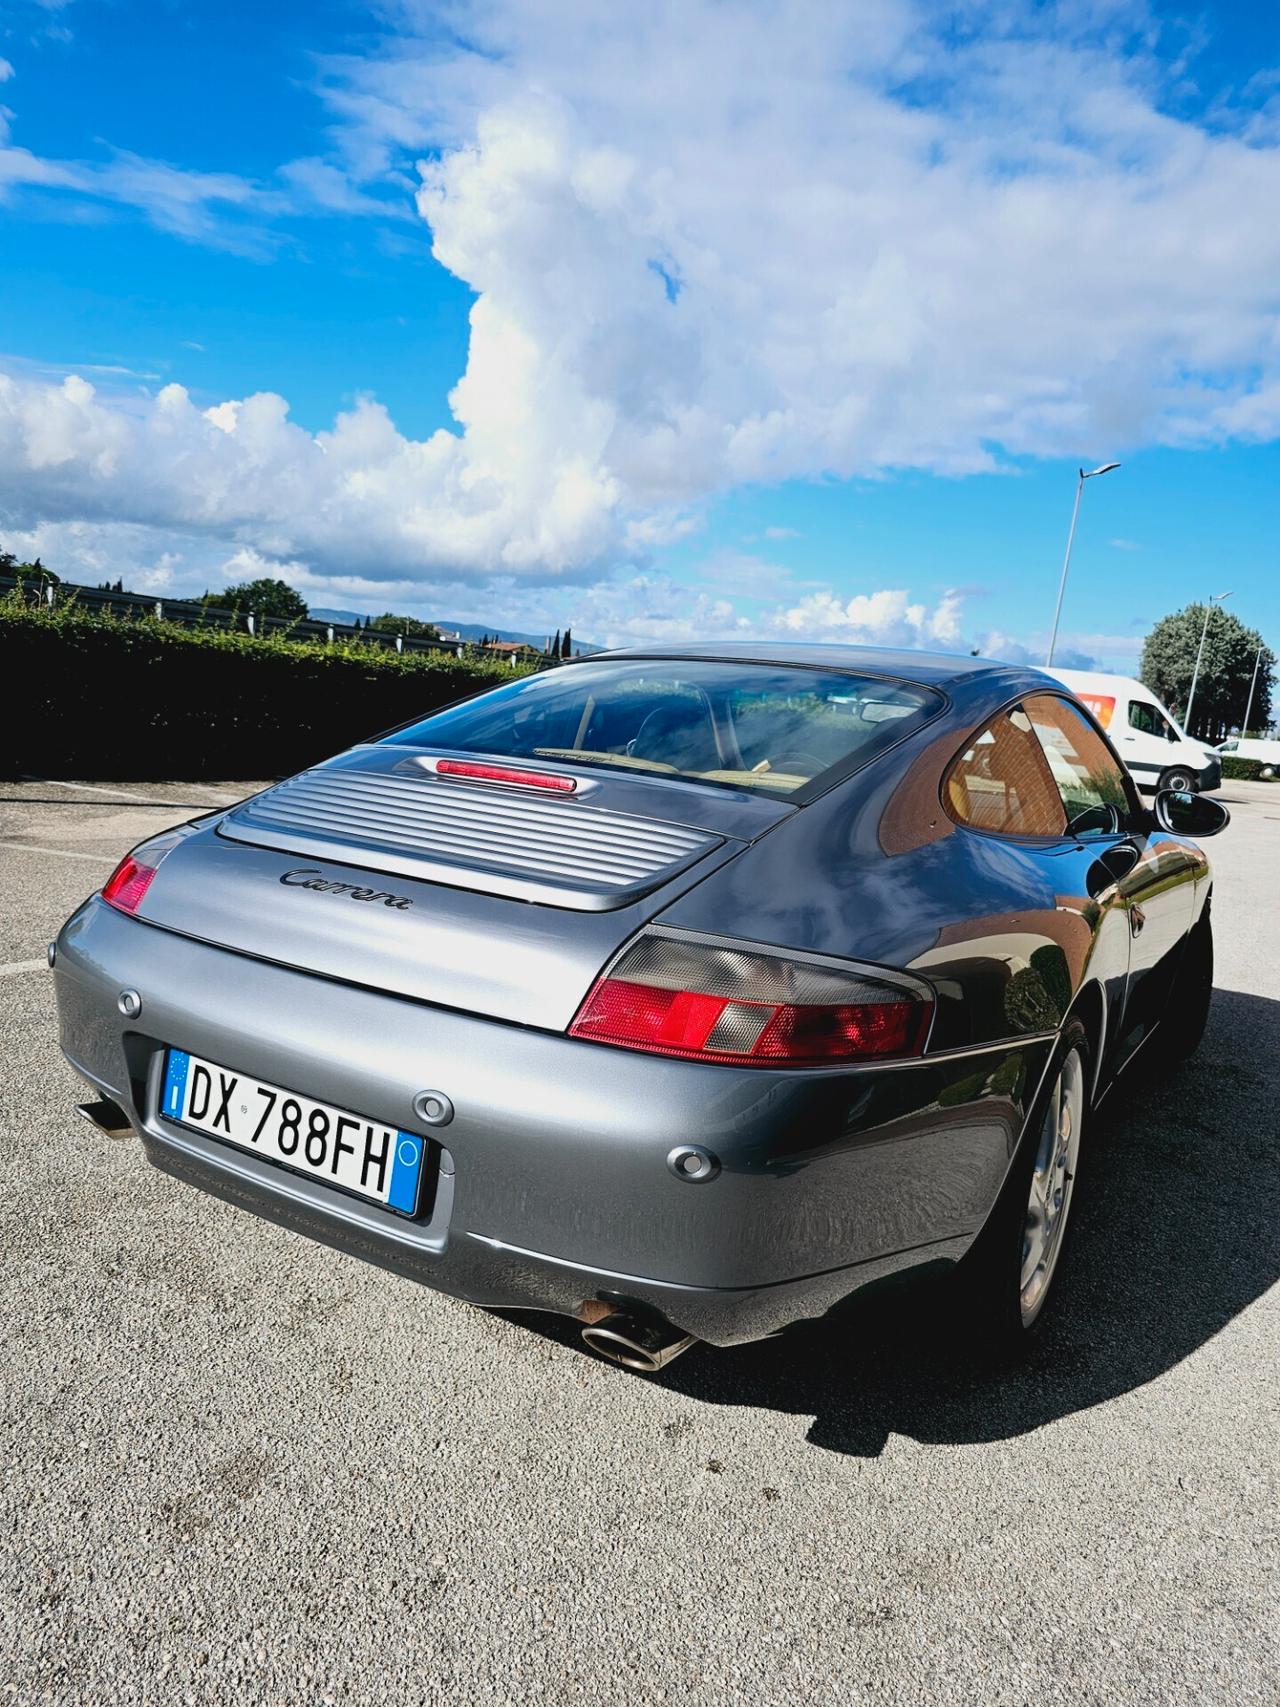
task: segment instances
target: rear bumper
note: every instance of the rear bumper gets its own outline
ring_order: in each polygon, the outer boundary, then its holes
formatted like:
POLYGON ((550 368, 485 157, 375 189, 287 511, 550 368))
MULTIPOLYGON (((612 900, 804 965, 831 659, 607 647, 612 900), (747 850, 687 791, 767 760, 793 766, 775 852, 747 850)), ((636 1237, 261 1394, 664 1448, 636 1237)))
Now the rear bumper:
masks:
POLYGON ((95 899, 76 912, 60 934, 55 972, 63 1049, 80 1074, 127 1109, 155 1166, 263 1215, 477 1305, 577 1313, 587 1299, 629 1299, 659 1309, 680 1329, 720 1345, 756 1338, 825 1312, 868 1283, 902 1270, 958 1259, 982 1223, 997 1193, 1050 1047, 1044 1038, 889 1068, 787 1074, 657 1059, 435 1008, 250 959, 127 918, 95 899), (419 1131, 433 1143, 434 1189, 411 1221, 166 1121, 157 1109, 165 1046, 178 1047, 379 1120, 419 1131), (698 1184, 671 1175, 667 1152, 691 1141, 713 1150, 722 1166, 716 1179, 698 1184), (412 1102, 422 1089, 445 1091, 457 1112, 447 1128, 420 1126, 412 1102), (141 1014, 125 1020, 116 1003, 122 988, 140 993, 141 1014))

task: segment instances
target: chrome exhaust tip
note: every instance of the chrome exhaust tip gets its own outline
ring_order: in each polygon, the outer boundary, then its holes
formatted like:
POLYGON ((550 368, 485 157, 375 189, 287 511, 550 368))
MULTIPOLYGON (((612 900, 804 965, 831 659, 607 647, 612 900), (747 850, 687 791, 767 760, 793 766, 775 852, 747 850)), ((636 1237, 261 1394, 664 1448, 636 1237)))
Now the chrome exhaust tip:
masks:
POLYGON ((582 1329, 582 1340, 601 1356, 624 1367, 643 1373, 656 1373, 696 1343, 695 1335, 683 1335, 659 1319, 644 1321, 618 1311, 582 1329))
POLYGON ((127 1114, 112 1100, 104 1098, 97 1101, 78 1105, 76 1111, 104 1135, 114 1140, 128 1139, 137 1135, 127 1114))

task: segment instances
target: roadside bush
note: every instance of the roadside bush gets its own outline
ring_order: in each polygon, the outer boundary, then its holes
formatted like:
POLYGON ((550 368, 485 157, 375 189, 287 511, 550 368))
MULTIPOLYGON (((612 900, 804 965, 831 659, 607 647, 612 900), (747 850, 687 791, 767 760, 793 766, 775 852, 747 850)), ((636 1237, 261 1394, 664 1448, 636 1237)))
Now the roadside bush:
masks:
POLYGON ((288 774, 373 734, 506 680, 516 673, 501 664, 436 654, 377 652, 350 641, 324 645, 218 629, 188 629, 154 618, 122 619, 60 607, 29 606, 13 595, 0 601, 0 696, 4 733, 0 773, 125 779, 196 778, 258 779, 288 774))
POLYGON ((1244 759, 1223 755, 1221 760, 1223 780, 1260 780, 1264 769, 1270 769, 1260 760, 1244 759))

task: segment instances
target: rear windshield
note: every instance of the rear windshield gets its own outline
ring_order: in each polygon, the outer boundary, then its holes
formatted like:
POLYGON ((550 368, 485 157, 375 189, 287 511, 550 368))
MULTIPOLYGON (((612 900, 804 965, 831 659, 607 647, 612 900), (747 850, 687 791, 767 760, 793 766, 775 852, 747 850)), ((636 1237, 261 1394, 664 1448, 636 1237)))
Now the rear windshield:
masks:
POLYGON ((920 686, 852 674, 798 667, 670 660, 624 660, 577 664, 521 679, 385 736, 391 743, 662 775, 699 783, 787 795, 853 759, 866 759, 930 716, 942 702, 937 694, 920 686))

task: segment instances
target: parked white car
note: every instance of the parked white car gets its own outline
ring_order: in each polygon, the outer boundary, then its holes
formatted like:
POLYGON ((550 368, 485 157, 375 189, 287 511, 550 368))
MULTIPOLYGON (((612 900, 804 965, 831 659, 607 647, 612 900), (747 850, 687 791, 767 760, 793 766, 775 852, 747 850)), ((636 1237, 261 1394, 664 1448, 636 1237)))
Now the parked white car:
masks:
POLYGON ((1267 766, 1280 768, 1280 738, 1232 737, 1215 749, 1220 756, 1228 756, 1244 760, 1256 760, 1267 766))
POLYGON ((1172 714, 1146 685, 1133 678, 1101 672, 1048 669, 1045 673, 1064 683, 1087 707, 1107 733, 1137 785, 1144 790, 1175 789, 1192 792, 1219 787, 1222 766, 1217 751, 1187 737, 1172 714))

